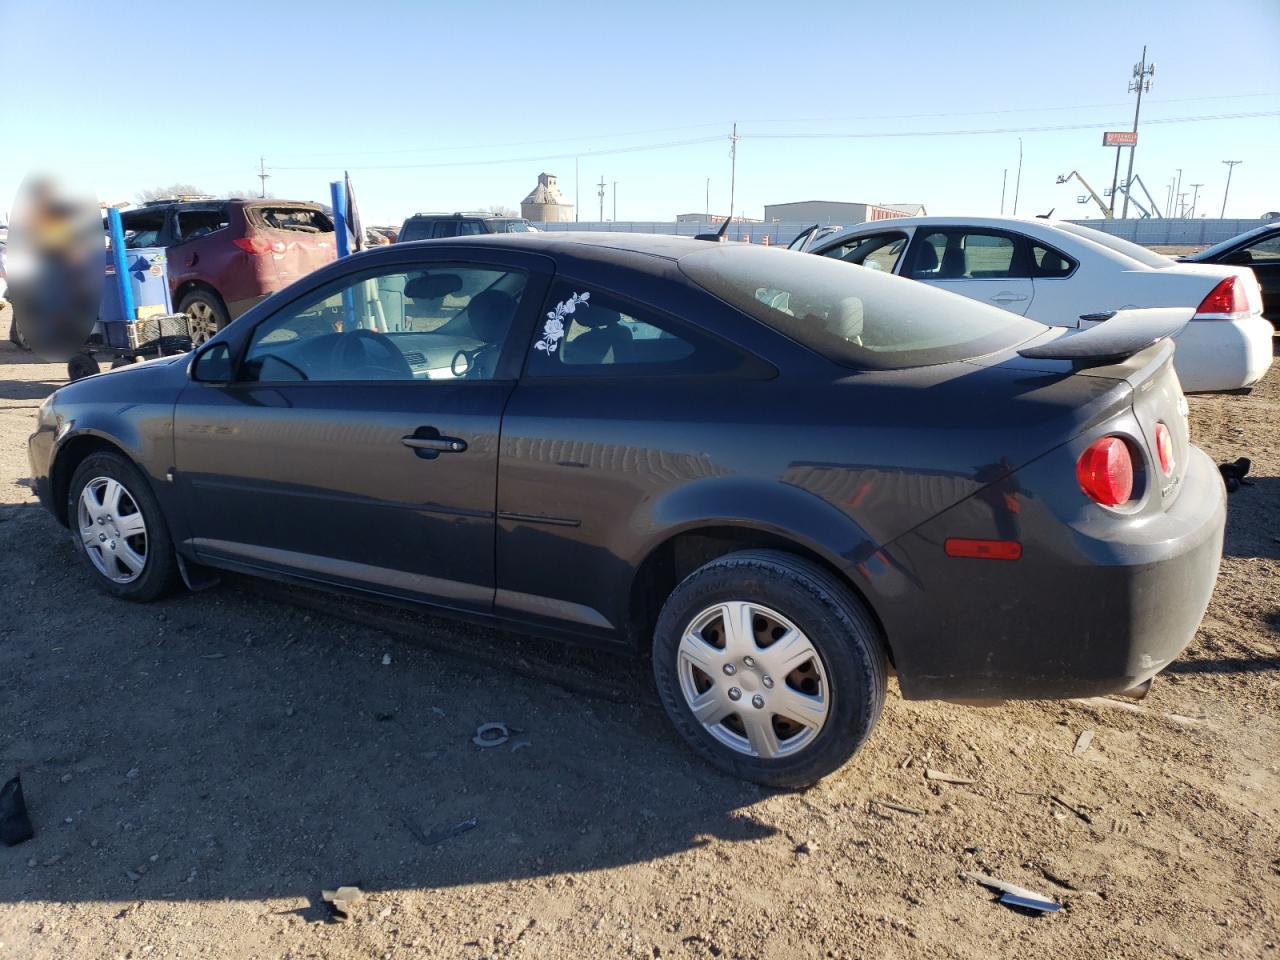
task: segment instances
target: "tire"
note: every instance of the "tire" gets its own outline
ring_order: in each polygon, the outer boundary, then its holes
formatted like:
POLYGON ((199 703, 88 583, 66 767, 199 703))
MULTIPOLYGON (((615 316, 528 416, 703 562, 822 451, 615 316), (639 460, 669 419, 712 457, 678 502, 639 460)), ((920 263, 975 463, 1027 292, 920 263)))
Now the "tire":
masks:
POLYGON ((653 642, 653 671, 660 698, 674 726, 699 755, 723 771, 763 785, 787 788, 806 787, 842 766, 866 741, 882 710, 887 684, 885 646, 872 617, 852 591, 822 567, 796 556, 774 550, 750 550, 730 554, 701 566, 675 588, 660 611, 653 642), (724 624, 728 613, 745 626, 732 638, 724 624), (734 712, 716 722, 716 716, 729 708, 734 712), (694 714, 695 700, 706 720, 694 714))
POLYGON ((197 288, 186 294, 179 303, 178 312, 188 315, 188 327, 191 337, 193 348, 201 346, 229 324, 229 314, 220 297, 211 290, 197 288))
POLYGON ((98 373, 102 370, 97 360, 87 353, 76 353, 69 359, 67 367, 69 381, 75 381, 98 373))
POLYGON ((112 597, 148 603, 163 596, 176 585, 179 573, 171 536, 158 502, 143 474, 123 456, 109 451, 90 455, 77 468, 71 480, 68 497, 68 523, 76 550, 84 559, 97 586, 112 597), (94 488, 89 495, 97 505, 96 513, 81 501, 87 487, 94 488), (141 540, 137 532, 138 521, 131 519, 135 513, 141 516, 141 540), (115 499, 113 483, 124 493, 120 499, 115 499))

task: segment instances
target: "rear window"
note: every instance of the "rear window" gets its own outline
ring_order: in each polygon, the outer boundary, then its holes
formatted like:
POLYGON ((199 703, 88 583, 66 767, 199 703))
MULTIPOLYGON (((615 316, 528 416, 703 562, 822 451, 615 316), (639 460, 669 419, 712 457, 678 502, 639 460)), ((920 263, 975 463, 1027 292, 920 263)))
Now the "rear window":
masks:
POLYGON ((837 363, 859 369, 897 369, 969 359, 1022 343, 1047 329, 1035 321, 923 284, 823 257, 750 246, 717 245, 681 258, 678 266, 692 281, 740 310, 837 363))
POLYGON ((1054 225, 1057 229, 1061 229, 1078 237, 1091 241, 1153 268, 1159 269, 1172 266, 1174 262, 1171 258, 1158 254, 1132 242, 1116 237, 1101 231, 1071 223, 1061 222, 1054 225))
POLYGON ((334 232, 334 225, 327 215, 317 208, 282 206, 259 206, 251 208, 254 217, 261 225, 271 229, 315 234, 334 232))
POLYGON ((434 221, 423 219, 409 219, 404 224, 400 233, 399 241, 404 242, 420 240, 429 238, 434 221))

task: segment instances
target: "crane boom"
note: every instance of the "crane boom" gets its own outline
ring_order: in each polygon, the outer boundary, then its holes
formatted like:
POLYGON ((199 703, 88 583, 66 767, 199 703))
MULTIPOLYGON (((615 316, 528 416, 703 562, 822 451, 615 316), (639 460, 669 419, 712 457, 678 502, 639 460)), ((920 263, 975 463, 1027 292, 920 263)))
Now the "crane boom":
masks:
POLYGON ((1077 179, 1085 188, 1102 213, 1104 219, 1112 219, 1113 215, 1108 206, 1091 186, 1078 171, 1073 170, 1067 175, 1058 177, 1056 182, 1063 185, 1073 178, 1077 179))

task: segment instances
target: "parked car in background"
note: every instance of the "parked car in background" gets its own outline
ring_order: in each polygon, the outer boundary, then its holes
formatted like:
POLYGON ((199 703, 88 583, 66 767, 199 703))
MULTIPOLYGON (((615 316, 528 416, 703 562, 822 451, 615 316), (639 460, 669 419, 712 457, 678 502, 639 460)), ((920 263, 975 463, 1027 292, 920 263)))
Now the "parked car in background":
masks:
POLYGON ((1261 288, 1264 315, 1276 329, 1280 331, 1280 224, 1261 226, 1196 253, 1180 258, 1181 262, 1190 263, 1220 264, 1247 267, 1255 274, 1261 288))
POLYGON ((809 248, 814 254, 909 278, 1055 326, 1083 331, 1105 322, 1118 311, 1135 307, 1184 307, 1194 312, 1190 322, 1176 336, 1175 368, 1185 391, 1232 391, 1251 387, 1266 373, 1273 359, 1272 328, 1263 316, 1262 295, 1256 278, 1246 267, 1179 262, 1103 232, 1063 221, 1007 218, 918 217, 876 221, 859 225, 809 248))
POLYGON ((258 301, 336 258, 333 221, 318 204, 271 199, 156 201, 121 214, 127 248, 166 247, 168 277, 174 309, 188 315, 193 344, 203 343, 258 301))
POLYGON ((1192 444, 1167 335, 1189 310, 1132 311, 1077 336, 928 286, 790 251, 652 235, 557 233, 481 237, 381 247, 337 261, 255 307, 192 355, 125 368, 62 387, 40 406, 29 449, 38 497, 69 528, 88 577, 117 598, 153 601, 180 580, 206 586, 224 568, 394 601, 424 603, 469 618, 651 656, 656 685, 674 726, 699 754, 722 769, 765 784, 802 786, 836 769, 865 741, 882 710, 890 662, 907 699, 1064 698, 1130 690, 1166 667, 1192 638, 1214 587, 1225 525, 1225 487, 1213 462, 1192 444))
POLYGON ((485 234, 536 232, 528 220, 522 218, 497 216, 483 212, 464 213, 456 212, 451 214, 443 213, 418 213, 406 219, 398 235, 398 242, 485 234))

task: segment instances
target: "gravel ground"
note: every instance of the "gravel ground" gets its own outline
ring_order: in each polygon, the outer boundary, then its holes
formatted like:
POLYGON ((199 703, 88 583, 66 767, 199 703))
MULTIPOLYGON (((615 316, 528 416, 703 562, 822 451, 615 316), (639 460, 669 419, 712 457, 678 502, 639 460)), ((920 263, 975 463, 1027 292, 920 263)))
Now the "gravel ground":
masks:
POLYGON ((37 837, 0 853, 0 958, 162 957, 858 957, 1280 957, 1280 365, 1251 397, 1191 398, 1193 437, 1219 461, 1251 456, 1256 482, 1231 496, 1223 572, 1198 638, 1140 705, 1033 702, 986 709, 902 701, 893 689, 879 728, 863 751, 839 772, 803 794, 769 791, 724 778, 695 760, 668 728, 640 666, 475 628, 231 579, 211 591, 135 607, 96 593, 63 532, 30 495, 25 442, 37 403, 63 381, 64 369, 0 348, 0 771, 21 770, 37 837), (1057 898, 1065 908, 1055 916, 1028 916, 999 905, 963 872, 982 871, 1057 898), (320 892, 347 883, 366 891, 346 923, 331 922, 320 892), (481 750, 470 739, 484 721, 503 721, 518 730, 505 746, 481 750), (926 767, 974 779, 961 786, 926 779, 926 767), (1073 751, 1082 732, 1094 731, 1087 750, 1073 751), (473 817, 475 828, 444 836, 473 817))

